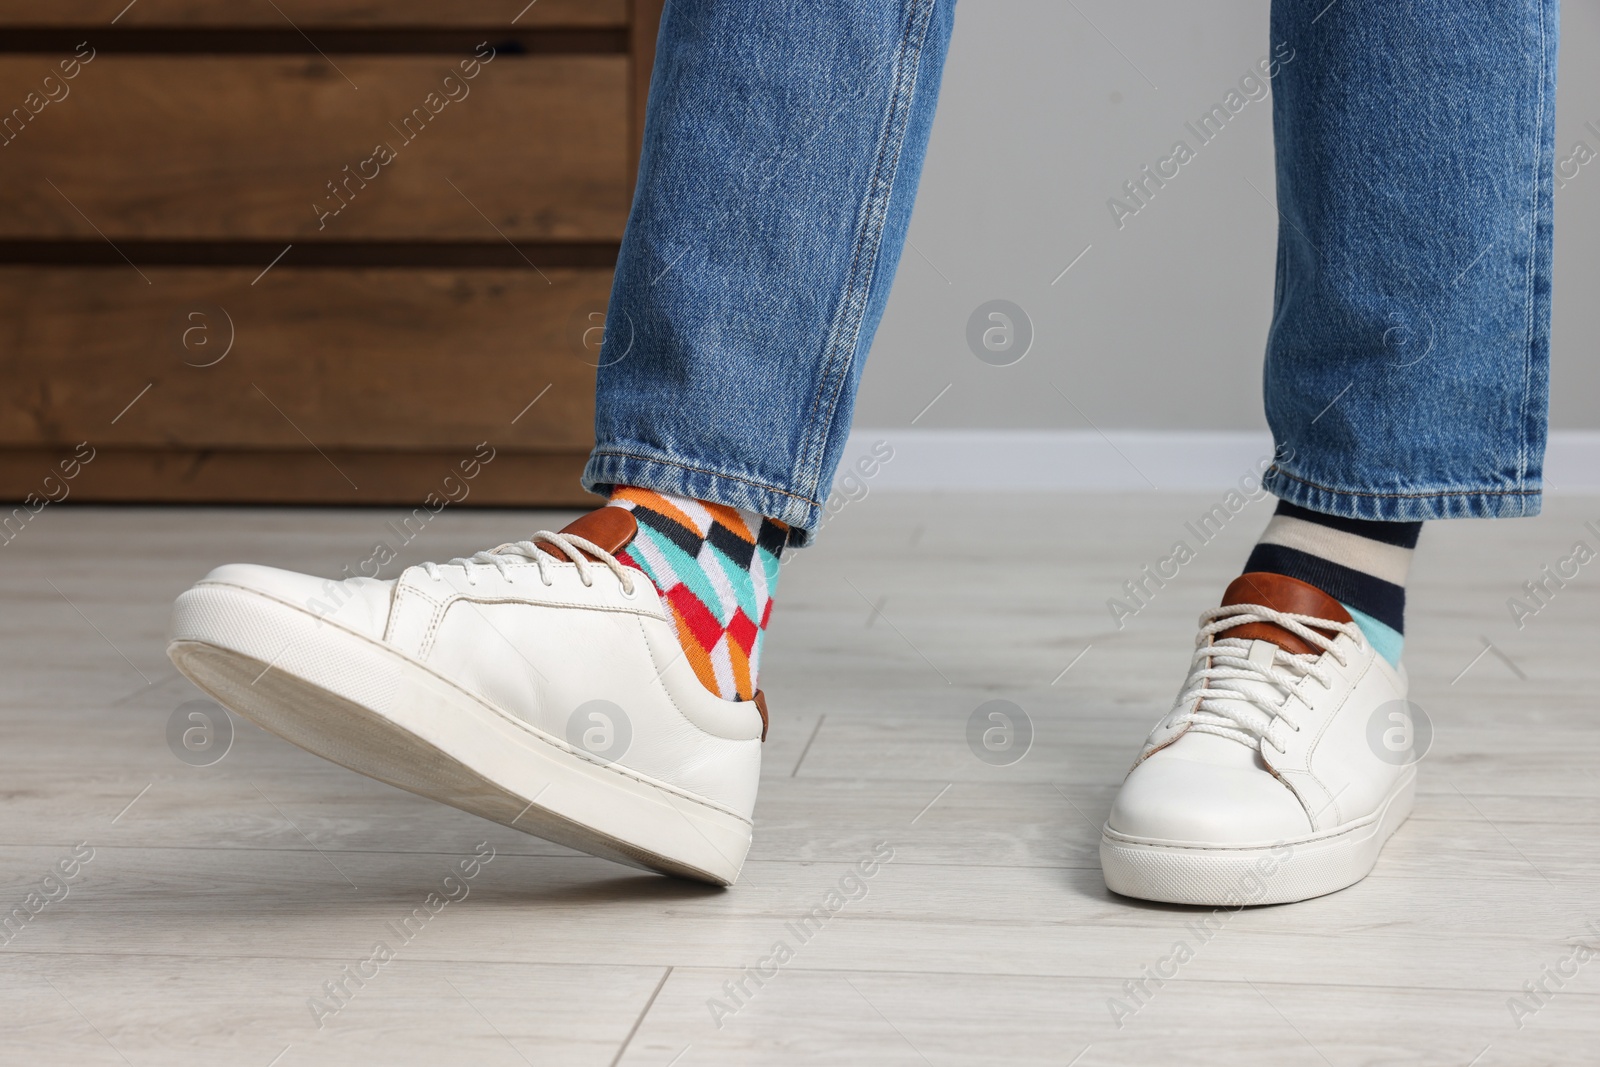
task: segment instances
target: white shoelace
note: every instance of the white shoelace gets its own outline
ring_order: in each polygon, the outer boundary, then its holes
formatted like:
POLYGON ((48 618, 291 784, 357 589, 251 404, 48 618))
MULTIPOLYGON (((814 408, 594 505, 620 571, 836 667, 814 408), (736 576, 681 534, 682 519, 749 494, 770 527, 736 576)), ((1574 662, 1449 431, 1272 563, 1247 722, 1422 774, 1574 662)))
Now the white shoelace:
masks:
POLYGON ((1265 743, 1284 753, 1282 728, 1296 733, 1301 728, 1289 706, 1295 698, 1309 709, 1310 703, 1297 687, 1307 675, 1314 678, 1326 688, 1333 687, 1328 672, 1318 662, 1324 652, 1333 656, 1342 667, 1348 664, 1343 653, 1317 629, 1347 634, 1360 645, 1364 640, 1355 622, 1340 623, 1311 616, 1281 612, 1263 605, 1237 604, 1203 612, 1188 686, 1178 701, 1192 706, 1173 720, 1175 725, 1187 722, 1192 729, 1226 737, 1253 748, 1265 743), (1252 622, 1272 623, 1324 651, 1314 654, 1295 654, 1273 645, 1271 661, 1259 662, 1250 658, 1253 641, 1236 638, 1212 639, 1230 629, 1252 622))
POLYGON ((589 553, 614 574, 621 584, 624 596, 634 595, 634 581, 630 569, 608 552, 581 536, 539 530, 528 540, 504 544, 492 549, 478 552, 470 557, 456 557, 443 564, 425 563, 421 565, 430 578, 437 578, 440 566, 459 566, 464 569, 468 585, 475 585, 476 567, 493 565, 508 583, 515 580, 507 568, 512 563, 531 561, 536 564, 541 581, 547 586, 553 583, 546 568, 551 562, 549 555, 538 548, 540 544, 551 544, 576 565, 580 578, 585 586, 592 586, 591 563, 582 553, 589 553))

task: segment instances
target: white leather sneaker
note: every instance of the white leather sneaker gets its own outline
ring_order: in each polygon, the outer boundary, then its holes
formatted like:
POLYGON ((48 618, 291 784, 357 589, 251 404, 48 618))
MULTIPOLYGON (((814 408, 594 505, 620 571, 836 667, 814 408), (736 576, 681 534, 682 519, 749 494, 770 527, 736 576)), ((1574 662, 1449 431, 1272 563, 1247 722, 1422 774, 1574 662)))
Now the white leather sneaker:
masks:
POLYGON ((605 506, 561 530, 440 564, 412 566, 394 580, 329 580, 257 565, 220 566, 176 600, 167 653, 180 671, 219 702, 291 742, 355 771, 534 835, 625 864, 725 885, 735 882, 749 847, 766 717, 764 701, 726 701, 704 689, 684 657, 670 617, 646 575, 614 559, 638 529, 629 511, 605 506))
POLYGON ((1408 714, 1406 676, 1376 652, 1342 605, 1313 586, 1279 575, 1251 572, 1229 585, 1220 608, 1203 613, 1192 669, 1171 711, 1153 730, 1115 800, 1100 843, 1107 888, 1125 895, 1158 901, 1215 906, 1295 902, 1345 888, 1370 874, 1385 841, 1412 811, 1415 763, 1370 742, 1373 719, 1408 714))

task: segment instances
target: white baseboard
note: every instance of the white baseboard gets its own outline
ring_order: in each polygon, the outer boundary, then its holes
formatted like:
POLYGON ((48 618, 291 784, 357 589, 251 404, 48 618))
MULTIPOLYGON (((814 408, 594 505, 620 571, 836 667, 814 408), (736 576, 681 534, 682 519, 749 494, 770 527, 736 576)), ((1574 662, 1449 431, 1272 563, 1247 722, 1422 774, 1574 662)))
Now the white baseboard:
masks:
MULTIPOLYGON (((1208 491, 1235 486, 1243 476, 1258 474, 1270 459, 1273 444, 1268 433, 1120 431, 1038 430, 938 430, 858 428, 851 433, 839 475, 842 480, 859 458, 893 448, 893 456, 866 479, 875 491, 1014 491, 1030 489, 1088 491, 1208 491)), ((1546 462, 1546 488, 1553 493, 1600 493, 1600 431, 1556 431, 1551 433, 1546 462)))

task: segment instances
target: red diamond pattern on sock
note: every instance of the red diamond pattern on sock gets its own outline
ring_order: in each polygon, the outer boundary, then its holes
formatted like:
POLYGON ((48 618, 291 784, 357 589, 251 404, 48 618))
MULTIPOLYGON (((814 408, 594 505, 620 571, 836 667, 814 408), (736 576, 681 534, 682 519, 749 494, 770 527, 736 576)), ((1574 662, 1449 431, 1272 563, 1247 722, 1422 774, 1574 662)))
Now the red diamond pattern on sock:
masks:
POLYGON ((726 700, 749 700, 755 696, 765 627, 769 618, 783 550, 791 532, 783 523, 725 505, 634 487, 616 486, 609 505, 630 511, 638 524, 635 538, 617 556, 618 560, 643 572, 666 602, 684 655, 705 688, 726 700))
POLYGON ((699 598, 685 585, 680 584, 667 591, 666 595, 673 608, 689 627, 694 639, 708 651, 715 647, 723 633, 723 628, 699 598))
POLYGON ((748 658, 759 632, 755 623, 740 609, 735 612, 726 629, 730 636, 748 658))

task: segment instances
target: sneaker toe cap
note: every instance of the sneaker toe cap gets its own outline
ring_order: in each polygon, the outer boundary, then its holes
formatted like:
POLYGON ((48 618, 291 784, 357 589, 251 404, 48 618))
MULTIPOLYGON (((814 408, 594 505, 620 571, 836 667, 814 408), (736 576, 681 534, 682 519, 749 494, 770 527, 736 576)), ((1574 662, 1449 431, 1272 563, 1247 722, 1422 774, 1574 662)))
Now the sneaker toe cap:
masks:
POLYGON ((1132 837, 1196 846, 1232 847, 1269 844, 1299 838, 1313 831, 1307 813, 1296 795, 1264 766, 1231 766, 1197 761, 1160 753, 1138 765, 1123 784, 1107 821, 1107 829, 1132 837))
POLYGON ((198 585, 225 585, 247 590, 335 622, 348 629, 380 640, 386 627, 393 596, 394 582, 361 577, 344 580, 334 580, 255 564, 229 564, 214 568, 198 585))

